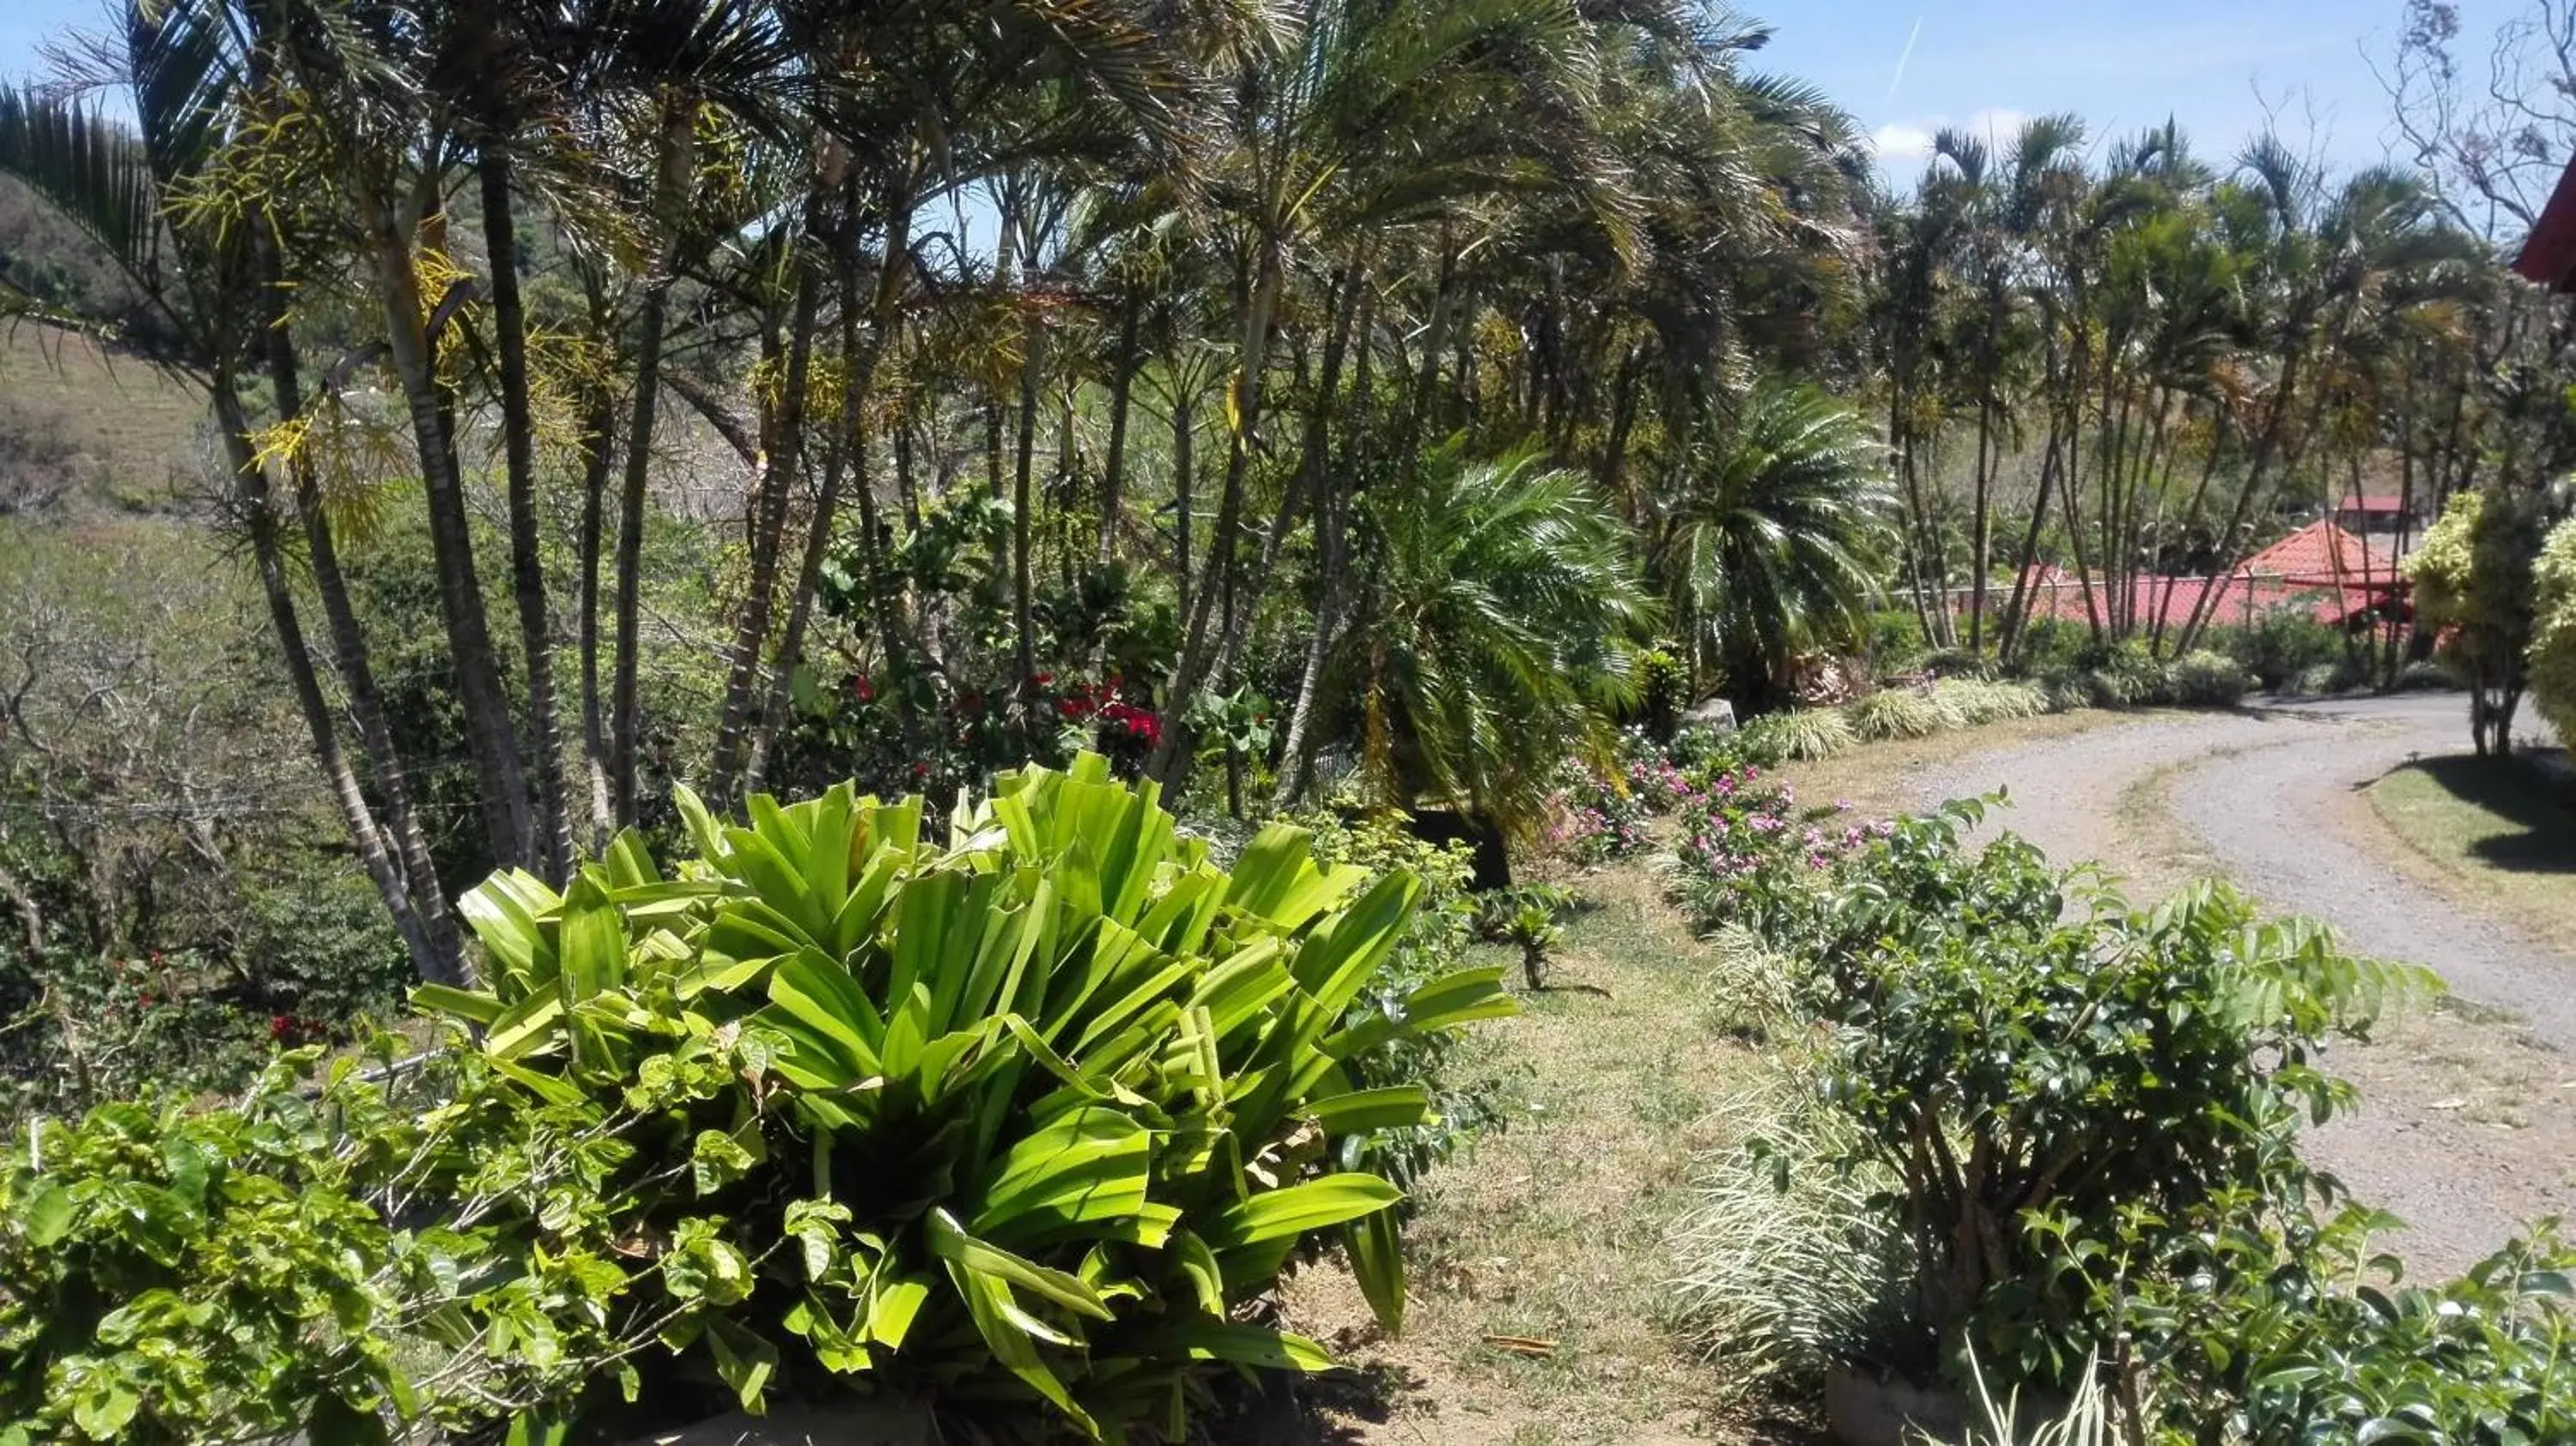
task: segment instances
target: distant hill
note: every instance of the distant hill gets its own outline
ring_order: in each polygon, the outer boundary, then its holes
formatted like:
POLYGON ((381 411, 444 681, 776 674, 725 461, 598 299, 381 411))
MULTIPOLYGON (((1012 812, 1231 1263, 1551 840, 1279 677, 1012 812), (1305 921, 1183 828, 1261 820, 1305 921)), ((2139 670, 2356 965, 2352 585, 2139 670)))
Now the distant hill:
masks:
POLYGON ((208 451, 206 403, 173 377, 82 334, 22 317, 0 320, 0 513, 98 509, 162 511, 180 505, 178 480, 198 473, 208 451))

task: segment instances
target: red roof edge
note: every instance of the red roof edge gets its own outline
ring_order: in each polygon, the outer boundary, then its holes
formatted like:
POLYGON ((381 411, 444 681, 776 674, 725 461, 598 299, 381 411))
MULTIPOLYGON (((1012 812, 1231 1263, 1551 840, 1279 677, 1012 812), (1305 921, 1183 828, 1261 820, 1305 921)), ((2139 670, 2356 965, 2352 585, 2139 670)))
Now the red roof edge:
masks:
POLYGON ((2512 269, 2527 279, 2561 292, 2576 290, 2576 161, 2572 159, 2515 259, 2512 269))

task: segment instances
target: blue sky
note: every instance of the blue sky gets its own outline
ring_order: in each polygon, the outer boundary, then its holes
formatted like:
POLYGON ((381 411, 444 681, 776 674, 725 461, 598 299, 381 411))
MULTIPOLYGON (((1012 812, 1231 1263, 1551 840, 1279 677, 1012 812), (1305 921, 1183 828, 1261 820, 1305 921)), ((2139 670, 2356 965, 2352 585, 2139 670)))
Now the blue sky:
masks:
MULTIPOLYGON (((2363 54, 2386 55, 2404 0, 1829 0, 1748 0, 1740 7, 1773 23, 1779 35, 1759 63, 1818 82, 1878 138, 1890 172, 1909 176, 1932 131, 1947 123, 2006 132, 2023 116, 2068 109, 2085 116, 2097 135, 2124 134, 2175 115, 2212 159, 2226 156, 2263 124, 2266 102, 2280 108, 2285 128, 2340 166, 2366 164, 2382 156, 2386 106, 2363 54)), ((31 73, 40 41, 65 25, 96 23, 103 0, 0 0, 0 78, 31 73)), ((2481 55, 2480 37, 2531 0, 2461 0, 2466 55, 2481 55)))

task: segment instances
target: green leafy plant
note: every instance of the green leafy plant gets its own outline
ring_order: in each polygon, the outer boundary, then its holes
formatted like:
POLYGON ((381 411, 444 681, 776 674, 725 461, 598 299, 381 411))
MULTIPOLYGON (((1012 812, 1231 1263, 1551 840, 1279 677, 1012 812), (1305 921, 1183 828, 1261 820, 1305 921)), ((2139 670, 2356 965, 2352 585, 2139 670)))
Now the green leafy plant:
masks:
POLYGON ((1741 730, 1747 760, 1765 767, 1788 761, 1822 761, 1849 750, 1860 741, 1849 720, 1837 709, 1795 709, 1762 716, 1741 730))
POLYGON ((2319 1121, 2351 1101, 2351 1089, 2314 1068, 2315 1053, 2331 1033, 2363 1033, 2389 996, 2438 987, 2424 970, 2352 960, 2313 922, 2257 923, 2251 902, 2223 884, 2197 884, 2150 911, 2132 911, 2084 871, 2057 871, 2029 844, 2010 835, 1974 853, 1959 847, 1959 830, 1982 811, 1973 801, 1900 823, 1852 866, 1861 880, 1838 897, 1815 999, 1839 1035, 1831 1097, 1863 1127, 1868 1158, 1903 1182, 1887 1198, 1914 1243, 1914 1317, 1924 1332, 1909 1358, 1883 1363, 1921 1374, 1972 1344, 2015 1379, 2062 1385, 2107 1332, 2081 1284, 2125 1273, 2137 1254, 2114 1244, 2114 1222, 2127 1218, 2192 1219, 2224 1202, 2240 1217, 2301 1200, 2315 1182, 2291 1148, 2301 1115, 2319 1121))
POLYGON ((1491 941, 1516 947, 1520 952, 1524 982, 1532 991, 1546 988, 1547 955, 1562 939, 1561 919, 1574 908, 1573 893, 1557 885, 1522 885, 1489 893, 1478 903, 1478 930, 1491 941))
POLYGON ((1935 699, 1968 727, 2036 717, 2052 711, 2052 701, 2046 689, 2030 682, 1947 677, 1934 686, 1935 699))
POLYGON ((623 1097, 649 1113, 633 1169, 600 1185, 655 1260, 694 1250, 701 1263, 660 1280, 676 1314, 663 1339, 753 1407, 775 1389, 823 1397, 870 1381, 899 1392, 1044 1401, 1072 1429, 1104 1436, 1144 1423, 1174 1437, 1207 1362, 1314 1369, 1327 1359, 1312 1342, 1237 1317, 1303 1243, 1339 1230, 1367 1296, 1390 1327, 1400 1324, 1403 1286, 1387 1181, 1364 1171, 1319 1172, 1337 1140, 1429 1118, 1430 1096, 1418 1083, 1360 1088, 1351 1065, 1390 1042, 1510 1011, 1494 969, 1455 972, 1412 989, 1397 1012, 1350 1021, 1352 1008, 1402 935, 1420 888, 1407 874, 1315 865, 1306 833, 1280 824, 1263 830, 1222 873, 1144 789, 1119 785, 1093 754, 1062 773, 1035 767, 999 776, 992 797, 953 813, 944 845, 925 837, 920 799, 885 804, 842 787, 795 806, 755 797, 747 827, 723 827, 685 792, 679 800, 695 853, 665 874, 628 835, 559 896, 526 874, 498 875, 467 898, 489 965, 489 992, 423 988, 420 1003, 480 1026, 492 1065, 546 1102, 623 1097))
MULTIPOLYGON (((105 1440, 142 1446, 302 1436, 319 1446, 385 1441, 388 1424, 432 1423, 471 1430, 575 1392, 595 1374, 632 1379, 631 1348, 673 1317, 632 1310, 619 1240, 598 1185, 633 1159, 626 1109, 536 1103, 474 1052, 446 1049, 395 1072, 389 1038, 371 1076, 345 1056, 318 1083, 299 1080, 319 1051, 283 1056, 239 1105, 204 1109, 150 1099, 99 1106, 77 1123, 36 1119, 15 1136, 0 1181, 0 1444, 105 1440)), ((686 1254, 666 1254, 661 1275, 683 1271, 686 1254)))
POLYGON ((2202 649, 2184 655, 2170 663, 2170 676, 2177 701, 2191 706, 2226 707, 2240 702, 2255 680, 2244 666, 2223 653, 2202 649))
POLYGON ((1922 738, 1960 726, 1960 719, 1940 693, 1930 688, 1898 687, 1882 689, 1846 705, 1843 710, 1858 737, 1869 742, 1922 738))

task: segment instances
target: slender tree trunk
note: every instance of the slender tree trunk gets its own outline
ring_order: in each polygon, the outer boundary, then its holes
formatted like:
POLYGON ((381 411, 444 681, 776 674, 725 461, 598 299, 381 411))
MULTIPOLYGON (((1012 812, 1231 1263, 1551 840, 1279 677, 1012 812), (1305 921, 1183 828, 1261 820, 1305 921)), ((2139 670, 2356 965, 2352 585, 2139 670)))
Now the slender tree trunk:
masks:
MULTIPOLYGON (((647 278, 639 321, 635 377, 622 475, 614 602, 617 658, 612 681, 610 783, 615 822, 623 828, 638 818, 641 727, 639 690, 641 549, 670 293, 678 263, 676 240, 667 242, 654 272, 647 278)), ((664 118, 654 208, 665 226, 676 229, 693 170, 694 109, 686 105, 671 105, 664 118)))
POLYGON ((1212 676, 1211 666, 1224 638, 1210 636, 1214 602, 1229 580, 1233 541, 1239 531, 1244 484, 1260 418, 1263 391, 1262 378, 1271 321, 1284 280, 1284 261, 1266 241, 1260 256, 1258 273, 1248 297, 1238 367, 1234 381, 1237 421, 1230 440, 1223 488, 1213 529, 1215 538, 1194 594, 1183 645, 1165 690, 1166 714, 1163 732, 1148 760, 1146 772, 1176 793, 1194 742, 1186 717, 1190 701, 1212 676))
POLYGON ((1123 520, 1123 487, 1127 432, 1134 378, 1137 367, 1138 334, 1144 303, 1141 294, 1123 296, 1123 311, 1111 383, 1109 435, 1104 463, 1101 497, 1101 516, 1096 555, 1098 564, 1105 567, 1113 560, 1117 535, 1123 520))
POLYGON ((314 752, 363 868, 377 888, 420 975, 430 982, 461 984, 471 981, 459 952, 439 949, 420 913, 404 871, 391 852, 345 754, 296 611, 267 478, 258 462, 247 415, 229 377, 219 375, 214 382, 215 406, 265 603, 314 752))
POLYGON ((1193 604, 1191 563, 1194 501, 1193 488, 1194 407, 1187 397, 1176 397, 1172 411, 1176 529, 1175 587, 1178 612, 1184 619, 1191 614, 1193 604))
POLYGON ((1967 646, 1972 654, 1981 654, 1987 598, 1990 533, 1988 514, 1994 404, 1990 391, 1980 398, 1978 413, 1978 432, 1972 507, 1970 627, 1967 646))
MULTIPOLYGON (((821 288, 819 268, 800 255, 790 262, 798 270, 791 314, 787 364, 773 441, 753 517, 747 590, 731 647, 731 659, 709 777, 713 797, 725 808, 737 805, 754 712, 768 697, 762 671, 773 620, 778 567, 791 496, 802 477, 808 391, 821 288)), ((821 204, 819 197, 809 205, 805 235, 811 237, 821 204)))
POLYGON ((470 519, 446 404, 439 389, 410 247, 383 198, 369 191, 362 199, 393 366, 402 387, 423 474, 438 591, 488 839, 496 864, 504 867, 529 861, 533 840, 526 782, 493 648, 473 553, 470 519))
POLYGON ((1355 333, 1362 354, 1354 391, 1364 396, 1367 383, 1367 341, 1378 293, 1368 278, 1364 246, 1348 283, 1349 298, 1327 350, 1321 394, 1309 428, 1306 467, 1315 491, 1317 580, 1313 622, 1281 756, 1282 761, 1273 803, 1282 809, 1299 800, 1312 774, 1309 742, 1323 674, 1337 623, 1342 566, 1341 516, 1347 489, 1335 486, 1328 457, 1329 430, 1343 362, 1355 333))
POLYGON ((1024 732, 1027 726, 1025 693, 1036 673, 1032 595, 1032 552, 1034 501, 1032 483, 1033 452, 1044 334, 1033 317, 1025 321, 1014 447, 1012 553, 1016 677, 1014 681, 1015 719, 1024 732))
POLYGON ((615 828, 616 813, 612 802, 605 700, 601 687, 600 572, 607 484, 614 462, 614 433, 617 419, 614 398, 601 388, 593 396, 586 421, 582 508, 577 543, 579 558, 579 643, 582 680, 582 724, 590 807, 590 844, 594 850, 605 849, 615 828))
POLYGON ((505 148, 486 146, 479 163, 485 239, 491 267, 493 318, 500 360, 514 593, 526 662, 531 743, 535 752, 535 861, 542 876, 560 886, 574 857, 552 653, 553 640, 535 497, 534 426, 529 398, 524 311, 517 272, 510 156, 505 148))
MULTIPOLYGON (((391 734, 366 643, 337 557, 336 541, 309 465, 300 457, 293 462, 296 513, 306 541, 307 563, 333 639, 335 661, 383 815, 377 847, 390 850, 404 881, 405 904, 417 918, 417 939, 427 953, 414 955, 415 970, 426 979, 450 982, 464 975, 461 944, 411 795, 403 761, 391 734)), ((255 227, 255 247, 269 303, 265 351, 271 388, 282 421, 302 417, 305 411, 300 372, 289 326, 279 260, 269 231, 255 227)), ((284 646, 290 632, 301 649, 302 632, 290 610, 275 620, 284 646)), ((267 479, 256 475, 243 484, 257 489, 264 505, 267 479)), ((310 666, 309 655, 288 658, 290 669, 310 666)), ((326 775, 346 765, 325 760, 326 775)), ((265 541, 275 549, 273 533, 265 541)))

